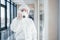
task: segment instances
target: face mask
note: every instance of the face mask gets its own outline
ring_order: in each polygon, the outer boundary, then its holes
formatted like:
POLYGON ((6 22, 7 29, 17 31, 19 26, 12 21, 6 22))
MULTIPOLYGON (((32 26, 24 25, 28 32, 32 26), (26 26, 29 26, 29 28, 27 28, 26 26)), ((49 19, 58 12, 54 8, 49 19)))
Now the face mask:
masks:
POLYGON ((28 13, 26 12, 22 12, 22 14, 23 18, 27 18, 28 17, 28 13))

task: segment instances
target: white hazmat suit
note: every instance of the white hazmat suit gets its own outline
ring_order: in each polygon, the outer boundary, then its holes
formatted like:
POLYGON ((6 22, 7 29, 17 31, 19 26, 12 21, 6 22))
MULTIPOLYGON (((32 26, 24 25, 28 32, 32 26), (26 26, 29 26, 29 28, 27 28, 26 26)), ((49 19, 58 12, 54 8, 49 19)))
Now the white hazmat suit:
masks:
MULTIPOLYGON (((22 5, 21 7, 20 5, 19 11, 22 11, 20 10, 24 11, 22 9, 24 9, 24 8, 28 10, 27 12, 22 12, 24 13, 21 12, 22 16, 23 16, 24 14, 25 18, 19 19, 17 17, 14 19, 13 20, 11 24, 11 29, 14 33, 15 31, 15 36, 16 40, 37 40, 37 32, 34 22, 33 23, 32 19, 28 18, 29 10, 29 9, 26 5, 22 5)), ((18 12, 17 15, 19 15, 18 12)))

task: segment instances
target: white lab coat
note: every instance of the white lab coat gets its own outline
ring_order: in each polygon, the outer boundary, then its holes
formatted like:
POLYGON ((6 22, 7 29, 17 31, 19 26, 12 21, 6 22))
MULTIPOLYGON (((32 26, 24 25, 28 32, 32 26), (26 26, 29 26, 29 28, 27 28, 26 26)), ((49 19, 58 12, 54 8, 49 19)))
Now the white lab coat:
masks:
POLYGON ((15 31, 15 36, 16 40, 37 40, 37 31, 33 21, 31 21, 33 20, 29 18, 25 18, 21 20, 18 20, 16 16, 15 20, 14 18, 11 24, 11 29, 14 33, 15 31))

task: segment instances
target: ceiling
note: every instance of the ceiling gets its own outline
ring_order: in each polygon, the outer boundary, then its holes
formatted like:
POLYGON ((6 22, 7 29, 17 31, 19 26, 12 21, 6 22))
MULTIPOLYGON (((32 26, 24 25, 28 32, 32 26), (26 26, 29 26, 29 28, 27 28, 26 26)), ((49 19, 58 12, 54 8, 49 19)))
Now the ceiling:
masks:
POLYGON ((31 4, 36 2, 38 0, 11 0, 17 4, 23 4, 23 3, 27 4, 31 4))
MULTIPOLYGON (((17 4, 21 4, 25 2, 27 4, 31 4, 37 2, 38 0, 11 0, 17 4)), ((44 0, 39 0, 39 4, 40 3, 44 3, 44 0)))
MULTIPOLYGON (((27 4, 31 4, 29 5, 36 3, 34 2, 38 2, 38 0, 11 0, 14 2, 18 5, 19 8, 20 4, 25 4, 23 3, 27 4)), ((44 3, 44 0, 39 0, 40 7, 42 7, 44 3)))

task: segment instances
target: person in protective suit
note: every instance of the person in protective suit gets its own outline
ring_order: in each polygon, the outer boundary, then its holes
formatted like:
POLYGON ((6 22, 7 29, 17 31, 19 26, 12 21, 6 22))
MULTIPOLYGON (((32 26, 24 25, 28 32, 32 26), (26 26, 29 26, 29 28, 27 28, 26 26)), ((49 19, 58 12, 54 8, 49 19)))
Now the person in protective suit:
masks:
POLYGON ((37 30, 35 25, 33 21, 33 20, 28 17, 29 16, 29 12, 30 10, 28 6, 26 5, 21 5, 18 10, 17 17, 13 19, 10 27, 11 27, 11 29, 15 34, 15 36, 16 40, 37 40, 37 30))

